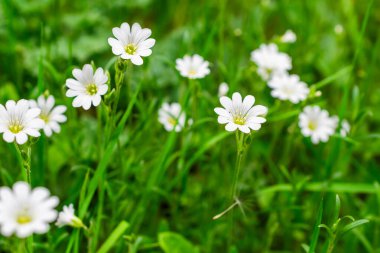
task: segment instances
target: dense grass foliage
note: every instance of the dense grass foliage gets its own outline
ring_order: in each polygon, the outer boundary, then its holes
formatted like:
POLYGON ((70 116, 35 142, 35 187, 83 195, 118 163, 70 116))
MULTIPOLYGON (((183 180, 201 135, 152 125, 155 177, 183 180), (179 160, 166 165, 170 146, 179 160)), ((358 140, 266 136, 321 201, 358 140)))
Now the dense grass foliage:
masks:
MULTIPOLYGON (((0 105, 8 100, 33 99, 46 92, 55 96, 57 104, 67 105, 67 122, 61 125, 62 131, 49 138, 43 135, 32 145, 31 160, 32 186, 44 186, 60 199, 60 207, 73 203, 78 216, 88 226, 89 230, 52 226, 48 234, 32 236, 34 252, 154 252, 178 253, 245 252, 285 253, 296 252, 380 252, 380 88, 379 84, 380 44, 380 2, 376 0, 361 1, 345 0, 261 0, 156 1, 152 0, 77 1, 59 0, 2 0, 0 12, 0 105), (218 87, 221 82, 229 83, 229 97, 235 91, 256 97, 256 103, 268 107, 267 121, 259 131, 255 131, 246 139, 247 149, 242 161, 238 184, 240 203, 217 220, 212 218, 233 204, 230 197, 234 174, 237 148, 234 133, 229 133, 218 123, 214 108, 219 106, 218 87), (296 104, 273 98, 267 85, 256 73, 257 67, 250 59, 250 52, 268 42, 276 42, 280 49, 292 57, 293 73, 298 74, 313 92, 321 91, 321 95, 296 104), (152 38, 156 39, 152 55, 144 58, 143 66, 127 65, 116 114, 109 125, 109 105, 116 97, 109 91, 115 87, 115 64, 119 63, 107 42, 113 27, 119 27, 122 22, 137 23, 152 30, 152 38), (101 105, 87 111, 73 107, 71 98, 66 97, 65 82, 73 68, 80 68, 87 63, 109 70, 110 88, 101 105), (335 133, 328 142, 316 145, 302 135, 298 126, 298 116, 304 106, 316 104, 351 123, 351 130, 346 138, 335 133), (158 111, 163 102, 180 102, 190 95, 186 112, 195 122, 180 132, 167 132, 158 121, 158 111), (202 79, 188 81, 175 70, 175 60, 187 54, 199 54, 210 62, 211 73, 202 79), (331 235, 320 224, 331 228, 338 218, 346 215, 370 221, 346 232, 332 243, 334 233, 341 233, 346 225, 352 222, 348 217, 342 220, 331 235), (279 38, 290 28, 297 36, 296 43, 280 43, 279 38)), ((0 140, 0 186, 9 186, 24 178, 23 167, 15 145, 0 140)), ((24 241, 15 237, 0 237, 0 252, 17 252, 16 246, 24 241)))

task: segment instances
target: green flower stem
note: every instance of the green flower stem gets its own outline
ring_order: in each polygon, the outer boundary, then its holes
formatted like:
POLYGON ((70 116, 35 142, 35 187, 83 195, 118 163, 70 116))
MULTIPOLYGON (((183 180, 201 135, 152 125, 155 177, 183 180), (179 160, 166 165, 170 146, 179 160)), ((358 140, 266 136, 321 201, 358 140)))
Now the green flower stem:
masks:
MULTIPOLYGON (((235 207, 236 200, 239 196, 238 183, 241 165, 244 153, 245 147, 244 143, 245 137, 244 133, 243 133, 236 129, 237 155, 234 172, 232 187, 231 188, 230 201, 235 207)), ((228 245, 229 249, 232 245, 234 236, 234 208, 231 208, 231 212, 229 220, 229 227, 230 235, 228 241, 228 245)))
POLYGON ((335 246, 335 244, 336 234, 335 234, 331 236, 329 240, 328 248, 327 249, 327 253, 332 253, 335 246))
POLYGON ((32 145, 28 144, 26 151, 22 150, 18 144, 16 143, 14 143, 17 152, 18 160, 20 161, 21 165, 21 169, 25 170, 24 171, 24 180, 30 184, 31 186, 31 146, 32 145))
POLYGON ((241 165, 242 160, 243 158, 245 146, 244 148, 244 137, 245 139, 244 133, 241 132, 237 130, 236 133, 237 152, 237 156, 235 166, 234 172, 233 181, 231 189, 231 193, 230 198, 231 202, 233 202, 236 200, 234 199, 238 197, 238 189, 237 184, 238 186, 238 181, 241 165))
POLYGON ((116 126, 116 117, 117 109, 120 97, 121 90, 122 84, 123 83, 126 69, 126 65, 124 61, 120 58, 116 61, 115 66, 115 88, 113 100, 111 102, 109 106, 109 111, 108 109, 109 114, 108 121, 106 127, 106 138, 104 147, 106 147, 110 139, 112 132, 112 131, 116 126))

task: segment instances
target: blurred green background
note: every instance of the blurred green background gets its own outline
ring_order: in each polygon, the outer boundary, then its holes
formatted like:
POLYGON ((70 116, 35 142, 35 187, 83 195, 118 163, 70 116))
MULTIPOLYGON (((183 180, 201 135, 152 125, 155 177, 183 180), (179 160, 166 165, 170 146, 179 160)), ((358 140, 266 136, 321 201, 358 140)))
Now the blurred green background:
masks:
MULTIPOLYGON (((80 203, 80 192, 86 176, 91 179, 103 157, 98 139, 102 131, 97 125, 102 113, 93 109, 87 112, 72 108, 70 99, 65 97, 65 80, 71 77, 71 69, 91 62, 108 70, 113 77, 115 58, 106 39, 112 36, 112 29, 124 22, 137 23, 152 30, 152 38, 157 39, 152 55, 144 59, 144 66, 128 69, 124 91, 119 107, 120 115, 127 109, 131 93, 137 86, 141 87, 136 103, 107 166, 107 174, 100 186, 105 192, 104 196, 97 191, 84 218, 85 223, 93 227, 93 234, 87 235, 71 229, 52 229, 50 234, 35 237, 36 252, 65 252, 69 243, 80 241, 70 252, 95 252, 120 221, 125 220, 132 224, 127 236, 120 238, 110 252, 164 252, 156 242, 161 232, 170 231, 180 234, 198 248, 167 252, 294 252, 305 252, 301 244, 310 245, 321 200, 324 195, 323 223, 331 225, 336 193, 342 200, 341 215, 370 219, 369 223, 349 233, 338 242, 334 252, 380 252, 380 136, 380 88, 379 84, 380 44, 380 1, 328 0, 235 0, 180 1, 150 0, 77 1, 59 0, 1 0, 0 19, 0 103, 4 104, 8 99, 35 98, 47 90, 56 97, 57 103, 68 105, 68 122, 62 126, 62 132, 49 139, 41 137, 34 147, 32 166, 33 184, 46 186, 61 199, 62 204, 74 203, 77 208, 80 203), (344 139, 334 136, 328 143, 315 146, 300 134, 297 124, 297 117, 303 106, 273 100, 265 83, 257 76, 254 64, 249 60, 250 52, 262 44, 277 40, 289 28, 298 36, 294 44, 279 44, 280 49, 292 56, 293 72, 310 85, 323 81, 322 96, 307 102, 319 104, 333 114, 339 114, 350 121, 352 128, 349 138, 344 139), (234 233, 228 231, 228 216, 213 221, 212 217, 229 206, 228 199, 235 161, 235 140, 217 123, 213 108, 219 106, 217 91, 221 81, 230 84, 230 92, 239 91, 244 95, 253 94, 258 104, 269 106, 268 122, 253 137, 242 167, 239 183, 245 215, 235 210, 234 233), (177 74, 174 60, 197 52, 211 63, 211 74, 198 82, 202 88, 197 111, 198 119, 191 128, 177 134, 167 133, 157 121, 157 111, 163 101, 177 102, 188 87, 188 81, 177 74), (156 180, 147 187, 153 174, 156 180)), ((14 146, 0 141, 0 185, 11 185, 22 178, 14 146)), ((324 252, 328 234, 321 229, 316 252, 324 252)), ((10 239, 0 238, 0 247, 6 252, 10 245, 10 239)))

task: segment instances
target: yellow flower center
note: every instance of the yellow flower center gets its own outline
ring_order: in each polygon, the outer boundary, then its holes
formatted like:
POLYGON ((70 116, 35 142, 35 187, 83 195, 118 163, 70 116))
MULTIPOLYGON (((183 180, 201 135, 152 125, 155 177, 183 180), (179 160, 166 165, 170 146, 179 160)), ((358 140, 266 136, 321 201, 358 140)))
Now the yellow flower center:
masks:
POLYGON ((128 44, 126 47, 125 45, 125 50, 127 54, 132 55, 134 55, 136 53, 137 49, 137 47, 133 44, 132 43, 128 44))
POLYGON ((239 117, 234 117, 233 122, 236 124, 240 125, 244 125, 246 123, 246 119, 243 117, 237 116, 239 117))
POLYGON ((32 219, 29 215, 23 214, 21 216, 20 214, 17 218, 17 223, 22 224, 22 225, 25 224, 29 223, 33 220, 32 219))
POLYGON ((196 75, 197 71, 196 73, 196 70, 192 69, 190 69, 188 73, 190 76, 196 75))
POLYGON ((170 117, 168 120, 169 123, 174 126, 175 125, 177 124, 177 120, 174 118, 170 117))
POLYGON ((12 133, 16 134, 22 131, 24 127, 17 121, 15 122, 14 122, 9 125, 9 129, 12 133))
POLYGON ((90 95, 95 95, 97 92, 97 86, 94 84, 89 84, 86 88, 87 93, 90 95))
POLYGON ((46 123, 50 122, 49 121, 49 115, 45 114, 41 114, 40 116, 40 120, 41 119, 46 123))
POLYGON ((309 129, 313 131, 317 129, 317 124, 315 122, 311 121, 309 121, 308 126, 309 129))

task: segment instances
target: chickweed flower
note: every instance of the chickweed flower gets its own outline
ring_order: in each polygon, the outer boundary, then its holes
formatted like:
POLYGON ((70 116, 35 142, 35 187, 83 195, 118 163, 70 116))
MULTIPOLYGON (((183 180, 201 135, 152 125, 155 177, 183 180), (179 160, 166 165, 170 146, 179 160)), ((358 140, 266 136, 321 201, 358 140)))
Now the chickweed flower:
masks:
POLYGON ((109 38, 108 41, 109 44, 112 48, 112 52, 116 55, 120 57, 125 60, 130 60, 135 65, 142 65, 143 61, 142 57, 148 56, 152 54, 151 48, 155 45, 155 39, 149 38, 152 33, 150 29, 146 28, 142 29, 139 23, 134 23, 131 28, 128 23, 123 22, 120 27, 116 27, 112 29, 113 34, 116 38, 109 38))
POLYGON ((202 57, 196 54, 192 56, 186 55, 185 54, 184 58, 176 60, 176 68, 180 73, 183 77, 186 77, 190 79, 196 79, 203 78, 210 73, 209 64, 209 62, 205 61, 202 57))
POLYGON ((350 131, 351 127, 348 121, 347 120, 343 120, 342 123, 341 129, 340 130, 340 134, 342 137, 346 137, 350 131))
POLYGON ((229 88, 227 83, 224 82, 220 84, 218 90, 218 96, 220 97, 225 96, 228 92, 229 88))
POLYGON ((309 90, 305 82, 300 81, 299 75, 291 75, 286 74, 282 75, 276 75, 268 82, 268 86, 273 89, 271 93, 272 96, 281 100, 288 100, 295 104, 306 99, 309 93, 309 90))
POLYGON ((299 116, 299 126, 301 129, 302 134, 306 137, 311 137, 311 141, 315 144, 317 144, 320 142, 327 142, 330 136, 334 134, 338 123, 336 117, 330 117, 327 111, 322 109, 318 106, 306 106, 303 111, 299 116))
POLYGON ((295 42, 297 38, 295 33, 291 30, 287 30, 285 33, 285 34, 282 35, 280 39, 282 43, 293 43, 295 42))
MULTIPOLYGON (((185 125, 186 121, 186 116, 184 112, 183 112, 180 104, 178 103, 163 103, 162 107, 159 110, 159 115, 158 119, 160 123, 164 126, 165 130, 170 131, 175 130, 173 131, 179 132, 182 130, 185 125)), ((189 120, 190 125, 191 124, 192 120, 189 120)))
POLYGON ((34 234, 32 233, 41 234, 46 233, 49 229, 49 224, 55 220, 57 216, 57 212, 54 208, 58 205, 59 201, 57 197, 51 196, 49 190, 43 187, 38 187, 32 190, 27 182, 18 182, 14 184, 12 189, 5 187, 0 187, 0 222, 1 234, 4 236, 10 236, 13 234, 20 238, 24 238, 34 234))
POLYGON ((33 100, 30 100, 30 108, 39 108, 41 111, 39 118, 43 120, 44 124, 43 130, 46 136, 50 137, 53 132, 59 133, 61 129, 59 123, 66 122, 67 118, 63 113, 67 110, 66 106, 60 105, 54 107, 55 103, 55 98, 51 95, 46 98, 42 95, 38 97, 37 101, 33 100))
POLYGON ((0 104, 0 133, 3 133, 3 138, 6 142, 10 143, 15 140, 20 145, 25 143, 28 139, 28 135, 34 137, 39 137, 40 135, 39 130, 44 127, 44 122, 39 117, 41 110, 37 108, 30 108, 28 100, 22 99, 16 102, 12 100, 6 101, 5 107, 0 104))
POLYGON ((72 73, 75 78, 76 79, 70 78, 66 80, 66 86, 69 88, 66 93, 66 97, 76 97, 71 104, 75 107, 83 107, 83 109, 88 110, 92 105, 97 106, 101 103, 101 96, 105 94, 108 89, 108 85, 105 83, 109 80, 107 76, 102 68, 97 68, 94 74, 93 67, 89 64, 85 64, 82 69, 74 69, 72 73))
MULTIPOLYGON (((341 127, 339 133, 342 137, 347 137, 347 136, 349 132, 351 127, 349 123, 346 119, 343 119, 341 123, 341 127)), ((338 124, 339 120, 339 118, 340 117, 336 116, 331 117, 334 119, 337 124, 338 124)))
POLYGON ((232 96, 232 101, 229 97, 224 96, 220 98, 220 102, 224 108, 217 107, 213 110, 219 115, 218 120, 219 124, 226 124, 225 129, 232 132, 238 129, 239 130, 244 133, 250 133, 251 130, 260 130, 262 122, 263 123, 267 121, 263 116, 267 113, 268 109, 264 106, 260 105, 253 106, 255 102, 255 98, 250 95, 246 96, 243 101, 241 94, 235 91, 232 96))
POLYGON ((277 45, 271 43, 270 45, 263 44, 257 49, 251 52, 251 61, 255 62, 258 67, 257 73, 261 76, 263 80, 269 80, 273 76, 280 74, 284 74, 292 68, 291 58, 286 54, 278 51, 277 45))
POLYGON ((58 227, 62 227, 66 225, 78 228, 83 227, 85 227, 82 221, 76 216, 75 215, 75 211, 72 203, 68 206, 63 206, 63 211, 60 212, 58 216, 58 218, 56 224, 58 227))

